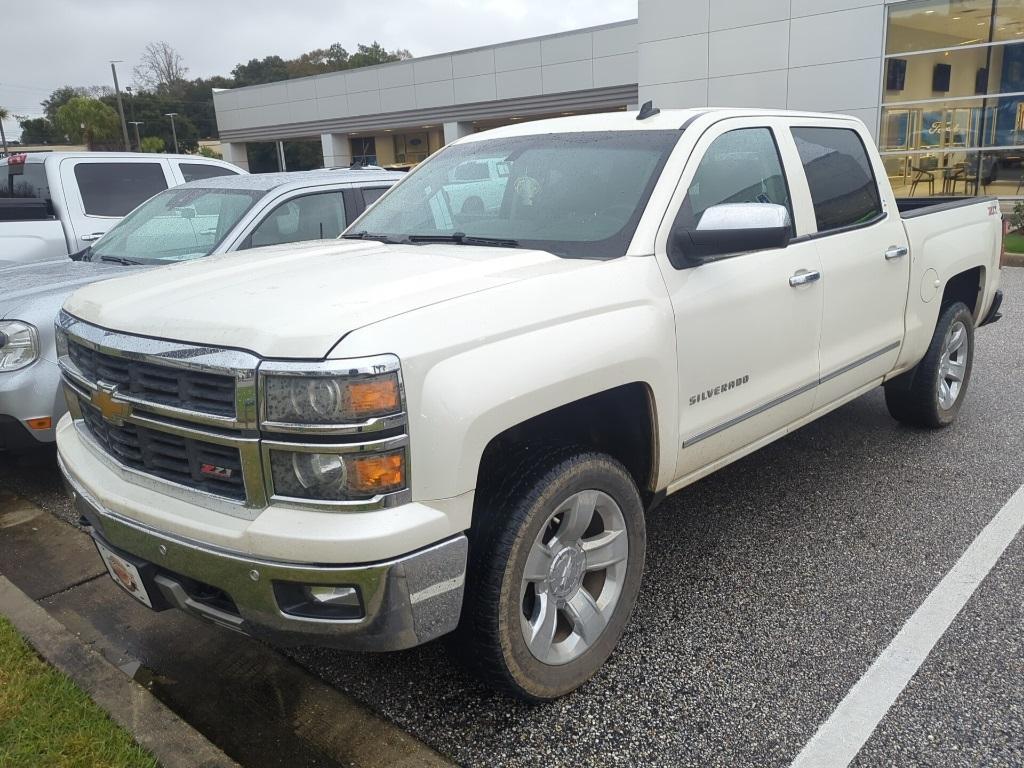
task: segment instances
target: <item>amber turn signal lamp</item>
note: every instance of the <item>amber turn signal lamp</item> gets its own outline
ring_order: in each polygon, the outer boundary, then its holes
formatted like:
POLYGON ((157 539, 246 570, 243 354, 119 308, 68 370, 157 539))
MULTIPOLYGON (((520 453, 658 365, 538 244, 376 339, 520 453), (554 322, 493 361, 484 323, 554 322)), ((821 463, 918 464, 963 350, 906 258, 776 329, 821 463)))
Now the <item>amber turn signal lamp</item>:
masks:
POLYGON ((401 406, 401 401, 397 375, 352 381, 348 385, 348 395, 351 412, 357 416, 367 416, 397 413, 401 406))
POLYGON ((52 417, 41 417, 37 418, 27 419, 25 423, 31 430, 44 430, 52 428, 52 417))
POLYGON ((371 455, 356 458, 352 461, 349 482, 349 489, 357 494, 385 493, 400 489, 405 486, 405 455, 404 450, 390 453, 371 455))

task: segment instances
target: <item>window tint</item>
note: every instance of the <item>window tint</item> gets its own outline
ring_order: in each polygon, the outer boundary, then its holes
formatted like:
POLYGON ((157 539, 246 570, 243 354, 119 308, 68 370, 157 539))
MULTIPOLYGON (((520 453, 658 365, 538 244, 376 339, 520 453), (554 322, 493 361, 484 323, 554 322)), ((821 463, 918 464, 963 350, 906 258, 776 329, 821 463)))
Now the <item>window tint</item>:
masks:
POLYGON ((882 211, 878 188, 866 150, 858 134, 851 129, 825 128, 794 128, 792 131, 809 185, 819 233, 868 222, 879 216, 882 211))
POLYGON ((381 187, 377 188, 363 188, 362 191, 364 203, 367 207, 377 200, 387 191, 388 187, 381 187))
POLYGON ((237 175, 237 172, 224 167, 211 164, 185 163, 180 163, 179 167, 185 182, 230 175, 237 175))
POLYGON ((792 216, 791 202, 779 154, 770 128, 750 128, 731 131, 722 135, 710 145, 700 163, 678 215, 676 226, 688 230, 696 229, 704 212, 712 206, 731 203, 768 203, 786 206, 792 216))
POLYGON ((313 194, 291 200, 278 206, 257 227, 249 238, 246 247, 258 247, 299 241, 337 238, 346 226, 346 220, 342 192, 336 191, 327 193, 313 194))
POLYGON ((0 164, 0 198, 39 198, 50 202, 50 194, 46 177, 44 163, 17 162, 9 163, 0 164))
POLYGON ((75 168, 75 174, 87 215, 121 217, 126 215, 143 202, 167 187, 162 165, 158 163, 78 163, 75 168))

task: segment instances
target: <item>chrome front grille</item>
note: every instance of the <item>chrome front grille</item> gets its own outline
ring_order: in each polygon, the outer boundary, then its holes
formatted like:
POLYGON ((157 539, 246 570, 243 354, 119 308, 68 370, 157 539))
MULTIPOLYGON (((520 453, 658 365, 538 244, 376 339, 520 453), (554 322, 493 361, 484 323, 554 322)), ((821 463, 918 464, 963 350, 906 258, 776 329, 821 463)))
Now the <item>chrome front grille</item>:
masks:
MULTIPOLYGON (((252 520, 271 502, 301 508, 359 511, 394 506, 412 499, 409 488, 364 499, 328 501, 293 499, 275 494, 268 453, 272 449, 313 452, 315 446, 338 454, 407 447, 405 412, 326 430, 316 426, 264 423, 262 438, 257 405, 258 374, 263 367, 276 373, 289 368, 287 363, 266 361, 243 351, 181 343, 114 332, 80 320, 62 311, 57 322, 57 347, 67 403, 77 431, 87 448, 125 481, 226 514, 252 520)), ((344 363, 346 376, 358 371, 376 374, 381 367, 399 370, 396 357, 383 356, 344 363)), ((327 364, 311 362, 304 367, 327 364)))
POLYGON ((106 353, 69 339, 68 344, 68 356, 85 378, 95 382, 101 381, 116 386, 119 392, 156 404, 232 418, 236 416, 235 381, 232 377, 183 368, 173 368, 106 353))
POLYGON ((105 420, 100 411, 79 396, 79 403, 85 426, 96 441, 122 465, 171 482, 240 501, 246 499, 240 451, 235 447, 212 444, 201 440, 129 423, 117 425, 105 420))
POLYGON ((112 463, 129 482, 151 486, 167 494, 242 518, 253 519, 267 502, 256 416, 256 373, 260 358, 240 351, 192 345, 117 333, 81 321, 62 311, 57 322, 59 359, 68 406, 80 435, 94 453, 112 463))

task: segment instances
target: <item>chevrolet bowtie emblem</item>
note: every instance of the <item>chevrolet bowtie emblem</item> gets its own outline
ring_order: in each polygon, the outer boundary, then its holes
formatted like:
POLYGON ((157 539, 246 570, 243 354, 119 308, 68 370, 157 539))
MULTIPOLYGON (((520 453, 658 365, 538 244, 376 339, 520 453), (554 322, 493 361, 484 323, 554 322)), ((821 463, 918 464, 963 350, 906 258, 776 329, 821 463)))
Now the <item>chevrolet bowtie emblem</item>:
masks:
POLYGON ((90 402, 97 408, 104 419, 115 426, 123 425, 125 419, 131 415, 133 406, 129 403, 116 399, 116 387, 100 384, 98 389, 92 392, 90 402))

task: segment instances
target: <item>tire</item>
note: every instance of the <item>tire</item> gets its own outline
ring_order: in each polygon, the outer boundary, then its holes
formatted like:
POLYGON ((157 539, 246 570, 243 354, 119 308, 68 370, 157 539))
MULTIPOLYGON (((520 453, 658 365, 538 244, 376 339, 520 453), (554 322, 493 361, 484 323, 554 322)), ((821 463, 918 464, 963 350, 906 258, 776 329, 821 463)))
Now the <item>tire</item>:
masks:
POLYGON ((646 541, 643 507, 635 483, 622 465, 607 455, 570 448, 533 448, 505 466, 511 468, 500 481, 481 484, 483 518, 473 531, 462 622, 456 639, 459 653, 489 685, 530 702, 550 701, 570 693, 592 677, 615 649, 635 605, 643 571, 646 541))
POLYGON ((894 419, 911 425, 935 429, 945 427, 954 422, 966 395, 972 370, 974 354, 974 317, 963 302, 955 302, 943 308, 926 354, 915 368, 887 382, 884 387, 887 407, 894 419))

